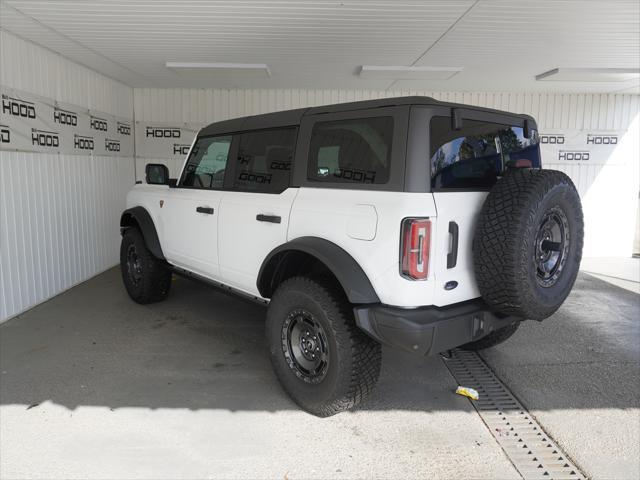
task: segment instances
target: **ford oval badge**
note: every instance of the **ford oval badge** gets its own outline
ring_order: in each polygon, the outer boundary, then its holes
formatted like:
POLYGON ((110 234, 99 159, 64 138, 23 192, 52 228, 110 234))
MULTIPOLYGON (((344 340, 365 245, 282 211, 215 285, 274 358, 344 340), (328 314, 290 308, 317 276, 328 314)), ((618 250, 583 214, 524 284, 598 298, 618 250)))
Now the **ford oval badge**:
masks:
POLYGON ((458 285, 458 282, 456 281, 449 281, 445 283, 444 288, 446 290, 451 290, 455 289, 458 285))

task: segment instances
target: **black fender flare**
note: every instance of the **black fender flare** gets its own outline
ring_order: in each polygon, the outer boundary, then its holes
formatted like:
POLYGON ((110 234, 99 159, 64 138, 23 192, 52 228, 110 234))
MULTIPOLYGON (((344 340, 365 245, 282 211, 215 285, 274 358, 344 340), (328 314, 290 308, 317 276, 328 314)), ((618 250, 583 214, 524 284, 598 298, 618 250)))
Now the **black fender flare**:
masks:
POLYGON ((280 266, 281 261, 287 256, 283 253, 294 251, 302 252, 314 257, 328 268, 338 280, 351 304, 364 304, 381 303, 365 272, 349 253, 334 243, 318 237, 305 236, 297 238, 279 246, 270 252, 263 262, 258 273, 257 284, 258 291, 265 298, 270 298, 273 292, 272 279, 280 266))
POLYGON ((126 210, 122 213, 120 221, 121 232, 129 228, 137 225, 143 236, 145 244, 152 254, 158 259, 165 260, 155 225, 149 213, 144 207, 138 206, 126 210))

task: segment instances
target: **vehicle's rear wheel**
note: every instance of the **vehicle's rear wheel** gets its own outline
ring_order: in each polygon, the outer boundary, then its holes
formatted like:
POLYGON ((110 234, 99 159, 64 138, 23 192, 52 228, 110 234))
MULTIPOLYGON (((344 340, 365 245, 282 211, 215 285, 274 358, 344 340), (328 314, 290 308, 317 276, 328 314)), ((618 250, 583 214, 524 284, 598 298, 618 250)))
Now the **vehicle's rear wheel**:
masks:
POLYGON ((465 344, 460 347, 465 350, 470 350, 475 351, 490 348, 502 343, 511 337, 517 330, 521 322, 516 322, 514 323, 500 328, 492 332, 478 340, 465 344))
POLYGON ((343 292, 329 281, 312 279, 304 277, 294 277, 283 282, 276 291, 270 303, 267 315, 266 333, 270 348, 272 364, 278 379, 284 389, 299 406, 317 416, 326 417, 354 407, 372 390, 379 376, 381 360, 381 346, 356 327, 351 308, 343 292))
POLYGON ((570 292, 577 276, 582 253, 583 237, 583 217, 579 195, 569 177, 560 171, 531 169, 510 170, 500 179, 489 194, 480 214, 473 244, 476 279, 482 296, 489 306, 498 312, 522 318, 541 320, 548 317, 558 309, 570 292))
POLYGON ((125 231, 121 242, 120 259, 121 273, 125 287, 130 297, 137 303, 144 304, 158 302, 166 298, 170 290, 172 273, 164 261, 155 258, 146 246, 142 235, 137 228, 131 227, 125 231))

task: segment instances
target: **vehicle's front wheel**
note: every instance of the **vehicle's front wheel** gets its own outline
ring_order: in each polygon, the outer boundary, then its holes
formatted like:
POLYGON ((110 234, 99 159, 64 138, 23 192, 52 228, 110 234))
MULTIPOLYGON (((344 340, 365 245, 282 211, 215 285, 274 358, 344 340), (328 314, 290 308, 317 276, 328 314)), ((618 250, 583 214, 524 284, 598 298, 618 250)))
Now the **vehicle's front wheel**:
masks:
POLYGON ((354 407, 372 390, 379 376, 381 360, 381 346, 356 327, 351 307, 342 291, 330 282, 301 277, 295 277, 285 281, 279 286, 270 303, 267 315, 266 333, 270 348, 272 364, 278 379, 285 390, 297 404, 310 413, 322 417, 326 417, 354 407))
POLYGON ((158 302, 166 298, 170 289, 172 272, 162 260, 155 258, 146 246, 142 235, 137 228, 131 227, 124 232, 121 245, 120 255, 121 273, 125 287, 130 297, 137 303, 144 304, 158 302))

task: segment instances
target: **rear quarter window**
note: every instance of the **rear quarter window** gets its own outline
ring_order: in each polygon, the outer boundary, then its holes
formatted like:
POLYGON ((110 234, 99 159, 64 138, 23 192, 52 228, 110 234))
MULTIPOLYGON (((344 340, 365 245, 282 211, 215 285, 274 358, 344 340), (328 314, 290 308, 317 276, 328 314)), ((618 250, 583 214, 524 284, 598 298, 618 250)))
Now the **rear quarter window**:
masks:
POLYGON ((334 183, 381 184, 387 183, 389 179, 393 126, 393 117, 385 116, 334 121, 317 122, 312 129, 308 169, 308 179, 312 181, 334 183))
POLYGON ((430 121, 430 151, 431 185, 432 189, 475 189, 482 190, 489 189, 494 185, 504 169, 517 162, 521 165, 524 163, 536 168, 540 168, 540 157, 537 133, 528 138, 524 136, 523 128, 515 126, 464 119, 462 128, 454 131, 451 126, 451 117, 435 116, 430 121))

